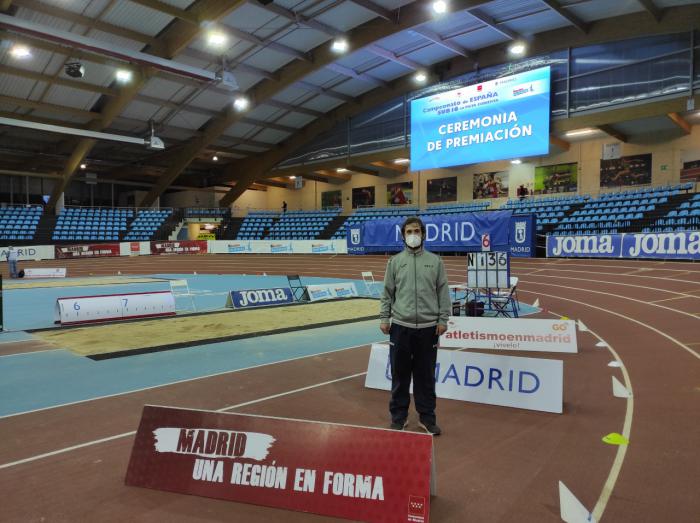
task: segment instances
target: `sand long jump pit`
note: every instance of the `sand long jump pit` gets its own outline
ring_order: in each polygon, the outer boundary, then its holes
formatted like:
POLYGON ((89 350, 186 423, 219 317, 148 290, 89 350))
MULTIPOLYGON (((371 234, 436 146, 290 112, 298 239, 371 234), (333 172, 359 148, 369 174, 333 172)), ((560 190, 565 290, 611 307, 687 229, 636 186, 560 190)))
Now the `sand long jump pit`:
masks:
POLYGON ((149 320, 144 320, 66 328, 60 328, 32 331, 34 336, 60 348, 64 348, 76 354, 99 360, 187 347, 196 345, 234 340, 375 319, 379 317, 379 301, 375 299, 352 298, 339 300, 200 314, 149 320))

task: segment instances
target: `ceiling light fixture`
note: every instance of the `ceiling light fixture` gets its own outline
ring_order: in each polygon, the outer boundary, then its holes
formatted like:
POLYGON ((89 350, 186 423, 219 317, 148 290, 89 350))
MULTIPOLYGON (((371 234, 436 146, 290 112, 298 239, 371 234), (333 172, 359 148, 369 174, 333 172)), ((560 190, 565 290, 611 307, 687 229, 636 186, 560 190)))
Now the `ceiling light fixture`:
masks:
POLYGON ((422 71, 418 71, 414 76, 414 78, 415 82, 420 83, 425 83, 427 80, 427 75, 426 73, 422 71))
POLYGON ((348 49, 349 46, 347 40, 343 38, 337 38, 333 40, 331 46, 331 50, 336 53, 340 54, 341 53, 345 53, 348 49))
POLYGON ((587 129, 581 129, 577 130, 569 131, 565 133, 565 136, 570 137, 580 136, 593 134, 599 132, 597 131, 599 130, 595 129, 585 128, 587 129))
POLYGON ((80 165, 80 169, 84 170, 85 169, 87 168, 87 164, 83 163, 81 164, 80 165))
POLYGON ((218 31, 212 31, 207 34, 207 44, 212 47, 222 47, 228 42, 228 38, 226 34, 222 32, 218 31))
POLYGON ((132 72, 130 70, 120 69, 116 71, 116 79, 121 83, 127 83, 131 81, 133 76, 132 72))
POLYGON ((410 163, 410 161, 409 159, 401 158, 397 158, 399 159, 395 159, 394 162, 396 164, 406 164, 410 163))
POLYGON ((443 14, 447 12, 447 2, 443 0, 435 0, 437 1, 433 2, 432 7, 433 11, 437 14, 443 14))
POLYGON ((516 56, 520 56, 524 54, 526 50, 526 45, 522 42, 514 42, 509 48, 508 50, 510 54, 516 56))
POLYGON ((293 176, 289 176, 289 179, 294 180, 296 179, 296 176, 292 175, 293 176))
POLYGON ((217 162, 219 159, 217 155, 215 155, 212 157, 212 161, 217 162))
POLYGON ((240 113, 240 111, 244 111, 249 105, 249 100, 244 96, 238 96, 234 101, 234 106, 240 113))
POLYGON ((11 48, 10 53, 14 58, 19 59, 26 59, 32 57, 31 52, 29 48, 25 46, 21 45, 16 45, 11 48))
POLYGON ((338 173, 344 173, 348 172, 348 169, 344 168, 337 168, 336 171, 338 173))

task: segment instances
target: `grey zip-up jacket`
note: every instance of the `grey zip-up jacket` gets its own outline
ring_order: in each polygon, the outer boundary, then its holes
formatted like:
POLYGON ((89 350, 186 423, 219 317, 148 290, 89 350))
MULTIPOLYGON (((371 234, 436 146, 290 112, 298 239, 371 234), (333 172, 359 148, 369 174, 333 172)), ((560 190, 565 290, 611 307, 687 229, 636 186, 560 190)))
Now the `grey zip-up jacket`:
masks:
POLYGON ((410 328, 424 328, 439 325, 446 325, 451 311, 451 303, 448 283, 443 261, 440 257, 428 251, 421 249, 415 253, 407 248, 400 253, 390 258, 385 272, 384 289, 381 301, 380 319, 382 324, 395 323, 410 328))

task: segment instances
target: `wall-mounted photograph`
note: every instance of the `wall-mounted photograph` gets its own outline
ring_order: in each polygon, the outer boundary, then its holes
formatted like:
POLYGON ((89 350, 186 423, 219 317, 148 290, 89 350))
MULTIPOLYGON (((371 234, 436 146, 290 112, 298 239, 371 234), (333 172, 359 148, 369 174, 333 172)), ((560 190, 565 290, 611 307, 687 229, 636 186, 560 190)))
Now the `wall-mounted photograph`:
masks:
POLYGON ((352 208, 362 207, 375 205, 375 186, 370 187, 352 188, 352 208))
POLYGON ((326 191, 322 192, 321 204, 323 208, 342 207, 342 190, 334 190, 332 191, 326 191))
POLYGON ((578 163, 568 163, 535 167, 535 173, 534 190, 535 194, 546 194, 572 192, 576 192, 578 183, 578 163))
POLYGON ((600 187, 613 187, 651 184, 652 178, 651 168, 652 166, 652 154, 640 154, 642 155, 625 156, 618 159, 600 161, 600 187))
POLYGON ((446 178, 427 180, 427 203, 452 202, 457 201, 457 177, 450 177, 446 178))
POLYGON ((473 194, 473 199, 499 198, 508 196, 509 178, 509 173, 506 171, 498 171, 496 172, 491 172, 479 173, 474 175, 473 194))
POLYGON ((387 184, 386 199, 386 203, 389 205, 394 205, 411 204, 413 201, 413 182, 404 182, 400 183, 387 184))

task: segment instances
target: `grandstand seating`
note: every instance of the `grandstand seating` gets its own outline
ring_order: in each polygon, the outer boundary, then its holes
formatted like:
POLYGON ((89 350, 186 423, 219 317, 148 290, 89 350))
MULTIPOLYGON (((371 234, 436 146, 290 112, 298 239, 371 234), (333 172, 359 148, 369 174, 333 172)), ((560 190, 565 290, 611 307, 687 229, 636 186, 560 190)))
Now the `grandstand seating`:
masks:
POLYGON ((57 241, 118 241, 120 233, 127 229, 128 220, 133 216, 133 210, 129 209, 74 208, 66 208, 59 214, 53 234, 52 240, 57 241))
POLYGON ((696 193, 690 200, 684 202, 676 209, 672 209, 666 213, 663 217, 656 219, 652 227, 645 227, 641 232, 665 232, 692 229, 696 230, 700 228, 700 193, 696 193))
POLYGON ((34 239, 35 232, 43 210, 41 206, 12 206, 0 208, 0 240, 30 240, 34 239))
POLYGON ((334 210, 312 211, 294 211, 283 213, 278 221, 271 226, 267 238, 276 240, 299 239, 316 239, 326 228, 333 218, 339 215, 341 209, 332 209, 334 210))
MULTIPOLYGON (((596 198, 587 200, 581 208, 577 209, 569 216, 562 218, 553 230, 553 234, 564 235, 599 234, 612 234, 622 232, 639 224, 654 213, 658 207, 669 203, 669 199, 691 189, 693 184, 678 185, 640 189, 629 191, 602 194, 596 198)), ((662 224, 670 230, 675 230, 676 225, 682 225, 673 221, 662 224)), ((671 214, 669 218, 675 218, 676 214, 671 214)))
POLYGON ((279 213, 271 211, 251 211, 245 218, 237 234, 237 239, 263 239, 263 237, 265 230, 270 228, 275 220, 279 217, 279 213))
POLYGON ((140 211, 131 225, 124 239, 126 241, 146 241, 151 240, 155 232, 160 228, 163 223, 172 213, 172 209, 153 210, 149 209, 140 211))
POLYGON ((514 200, 510 200, 500 209, 509 209, 513 210, 514 214, 525 213, 536 213, 536 225, 537 231, 543 231, 544 227, 548 225, 554 225, 565 219, 566 214, 573 208, 580 205, 588 200, 590 196, 570 196, 566 197, 547 197, 534 199, 514 200))

